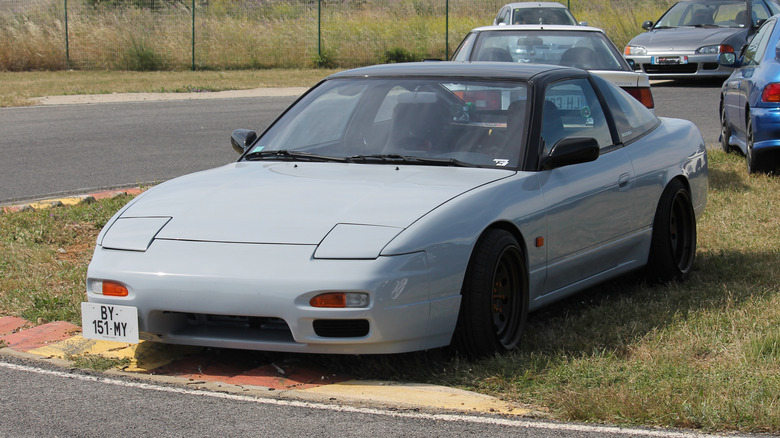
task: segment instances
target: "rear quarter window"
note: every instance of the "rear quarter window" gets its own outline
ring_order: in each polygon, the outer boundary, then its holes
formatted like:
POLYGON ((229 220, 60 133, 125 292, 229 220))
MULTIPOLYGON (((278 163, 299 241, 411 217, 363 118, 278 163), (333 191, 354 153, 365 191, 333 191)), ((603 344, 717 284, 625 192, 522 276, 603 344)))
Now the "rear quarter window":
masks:
POLYGON ((607 102, 614 119, 620 140, 624 144, 630 143, 641 137, 659 125, 660 120, 649 110, 644 105, 617 86, 602 78, 594 75, 592 77, 603 94, 607 102))

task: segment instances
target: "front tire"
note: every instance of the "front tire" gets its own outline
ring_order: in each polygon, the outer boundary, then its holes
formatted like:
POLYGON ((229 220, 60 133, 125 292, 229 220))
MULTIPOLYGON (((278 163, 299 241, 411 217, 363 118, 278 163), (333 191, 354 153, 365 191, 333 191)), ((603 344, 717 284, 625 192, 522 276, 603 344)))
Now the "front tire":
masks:
POLYGON ((732 149, 729 143, 729 139, 732 135, 730 127, 728 126, 728 122, 726 118, 725 109, 725 105, 721 103, 721 112, 720 116, 721 122, 721 147, 723 151, 728 153, 732 149))
POLYGON ((461 293, 461 305, 456 329, 453 339, 453 346, 459 353, 471 358, 477 358, 512 350, 518 346, 527 323, 528 307, 528 282, 523 253, 517 241, 512 234, 504 230, 490 229, 481 236, 476 245, 467 269, 461 293))
POLYGON ((696 249, 696 220, 690 194, 681 181, 675 179, 668 184, 662 195, 654 218, 652 240, 647 269, 648 279, 652 282, 682 281, 688 277, 693 267, 696 249))

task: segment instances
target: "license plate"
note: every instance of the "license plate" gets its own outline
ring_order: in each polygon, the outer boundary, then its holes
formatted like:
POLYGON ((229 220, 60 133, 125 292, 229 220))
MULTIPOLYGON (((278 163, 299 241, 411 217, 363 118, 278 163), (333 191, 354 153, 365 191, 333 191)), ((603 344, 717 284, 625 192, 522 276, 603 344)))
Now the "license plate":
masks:
POLYGON ((81 303, 82 316, 82 334, 84 338, 102 340, 107 340, 128 343, 139 343, 137 308, 129 306, 113 305, 83 302, 81 303))
POLYGON ((582 108, 587 105, 585 98, 581 95, 567 95, 563 96, 559 95, 548 95, 546 99, 552 101, 556 106, 560 110, 568 110, 566 111, 574 110, 578 111, 582 108))
POLYGON ((668 65, 683 64, 687 64, 688 62, 687 56, 682 57, 678 56, 672 57, 651 57, 651 63, 655 65, 668 65))

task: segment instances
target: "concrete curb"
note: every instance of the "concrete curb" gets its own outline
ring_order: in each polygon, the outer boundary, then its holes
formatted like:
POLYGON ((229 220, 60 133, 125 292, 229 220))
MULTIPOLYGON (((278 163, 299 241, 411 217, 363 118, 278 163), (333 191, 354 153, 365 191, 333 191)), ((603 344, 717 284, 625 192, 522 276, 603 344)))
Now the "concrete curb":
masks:
POLYGON ((46 209, 68 205, 74 205, 93 202, 99 199, 111 198, 124 195, 139 195, 143 190, 139 188, 132 188, 130 189, 109 190, 83 195, 78 195, 30 201, 14 204, 4 206, 0 206, 0 214, 12 213, 16 212, 46 209))
POLYGON ((103 373, 107 376, 121 376, 197 389, 261 397, 398 410, 411 410, 435 413, 451 412, 458 413, 500 415, 515 417, 544 416, 525 407, 488 396, 454 388, 423 384, 405 384, 396 382, 355 380, 347 376, 337 376, 310 365, 289 361, 246 367, 236 366, 230 357, 222 360, 204 355, 206 349, 169 345, 143 341, 138 345, 82 338, 80 327, 66 322, 54 322, 37 325, 18 317, 0 317, 0 354, 36 361, 44 361, 60 367, 72 368, 74 358, 98 356, 128 363, 121 369, 114 368, 103 373))
POLYGON ((307 91, 309 87, 288 87, 286 88, 262 88, 243 90, 230 90, 214 92, 174 93, 120 93, 85 95, 48 96, 31 99, 36 105, 60 105, 132 102, 191 100, 234 98, 269 97, 296 97, 307 91))

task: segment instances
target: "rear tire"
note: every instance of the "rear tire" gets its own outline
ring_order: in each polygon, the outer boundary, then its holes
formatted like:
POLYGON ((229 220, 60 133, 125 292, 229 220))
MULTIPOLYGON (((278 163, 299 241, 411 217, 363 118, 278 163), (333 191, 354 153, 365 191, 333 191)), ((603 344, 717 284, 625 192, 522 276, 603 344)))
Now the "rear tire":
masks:
POLYGON ((693 267, 696 249, 696 220, 690 194, 681 181, 675 179, 668 184, 660 199, 654 219, 652 239, 647 270, 648 279, 652 282, 682 281, 688 277, 693 267))
POLYGON ((754 149, 754 138, 752 118, 748 116, 746 138, 746 155, 745 153, 748 174, 751 174, 759 172, 766 172, 766 168, 759 163, 757 154, 754 149))
POLYGON ((523 253, 517 241, 512 234, 504 230, 490 229, 481 236, 476 245, 467 269, 461 293, 461 306, 452 345, 459 353, 470 358, 478 358, 512 350, 518 346, 527 323, 528 307, 528 282, 523 253))

